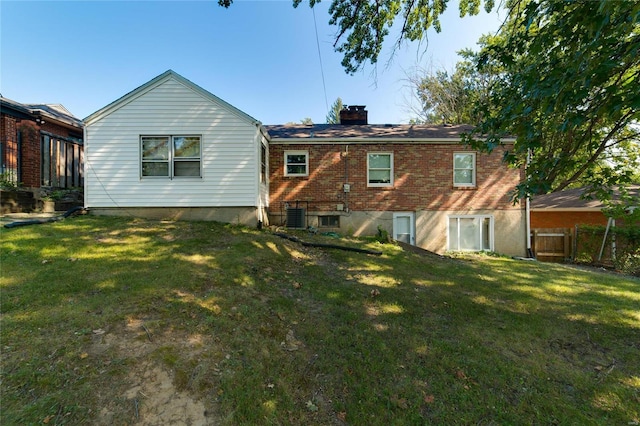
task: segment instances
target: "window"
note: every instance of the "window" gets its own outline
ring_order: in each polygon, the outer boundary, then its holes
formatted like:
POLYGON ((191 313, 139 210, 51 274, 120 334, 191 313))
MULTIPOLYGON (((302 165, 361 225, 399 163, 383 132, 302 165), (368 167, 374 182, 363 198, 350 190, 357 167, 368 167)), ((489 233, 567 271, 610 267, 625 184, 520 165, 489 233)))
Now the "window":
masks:
POLYGON ((141 177, 201 177, 201 136, 142 136, 141 139, 141 177))
POLYGON ((336 215, 329 215, 325 216, 320 216, 318 217, 319 221, 319 227, 323 227, 338 228, 340 227, 340 216, 336 215))
POLYGON ((261 144, 261 159, 260 157, 261 164, 260 182, 265 183, 267 182, 267 159, 266 146, 263 144, 261 144))
POLYGON ((453 162, 453 178, 454 186, 461 187, 475 187, 476 183, 475 168, 475 153, 454 153, 453 162))
POLYGON ((285 176, 308 176, 308 151, 285 151, 284 155, 285 157, 285 176))
POLYGON ((385 187, 393 185, 393 153, 369 153, 367 159, 367 171, 368 187, 385 187))
POLYGON ((448 250, 457 251, 493 251, 493 218, 490 216, 450 216, 448 227, 448 250))

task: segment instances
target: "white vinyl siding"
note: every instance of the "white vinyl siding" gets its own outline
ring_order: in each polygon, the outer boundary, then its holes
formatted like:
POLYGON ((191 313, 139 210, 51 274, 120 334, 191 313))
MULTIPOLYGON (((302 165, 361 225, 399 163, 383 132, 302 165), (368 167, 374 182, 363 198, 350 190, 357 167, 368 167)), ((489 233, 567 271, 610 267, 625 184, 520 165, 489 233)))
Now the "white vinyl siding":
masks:
POLYGON ((476 187, 476 158, 475 153, 454 153, 453 158, 453 182, 455 187, 476 187))
POLYGON ((91 121, 85 128, 86 169, 91 178, 86 183, 85 202, 88 207, 222 207, 255 206, 260 198, 259 181, 259 144, 261 140, 257 126, 225 105, 207 97, 170 77, 106 115, 91 121), (141 179, 141 149, 140 135, 201 135, 201 179, 141 179))
POLYGON ((448 250, 455 251, 493 251, 493 243, 494 239, 493 230, 493 216, 477 215, 479 216, 450 216, 448 223, 448 250))

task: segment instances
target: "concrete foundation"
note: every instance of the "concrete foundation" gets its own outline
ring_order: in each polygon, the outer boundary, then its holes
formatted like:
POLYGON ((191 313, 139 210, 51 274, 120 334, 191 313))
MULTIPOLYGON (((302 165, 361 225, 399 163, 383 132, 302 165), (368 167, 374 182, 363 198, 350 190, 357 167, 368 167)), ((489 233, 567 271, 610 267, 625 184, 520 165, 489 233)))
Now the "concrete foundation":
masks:
POLYGON ((89 209, 90 214, 105 216, 130 216, 158 220, 181 220, 204 221, 215 221, 235 224, 239 224, 251 227, 258 227, 259 217, 262 216, 262 225, 268 225, 269 223, 267 214, 259 215, 258 209, 254 207, 227 207, 223 208, 201 207, 172 207, 150 208, 141 207, 111 208, 93 207, 89 209))

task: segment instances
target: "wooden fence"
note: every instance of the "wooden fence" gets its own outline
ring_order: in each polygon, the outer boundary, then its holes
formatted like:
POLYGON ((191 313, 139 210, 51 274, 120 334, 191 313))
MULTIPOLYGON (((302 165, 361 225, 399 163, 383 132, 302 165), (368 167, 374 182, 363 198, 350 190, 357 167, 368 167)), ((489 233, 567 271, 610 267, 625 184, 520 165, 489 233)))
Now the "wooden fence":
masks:
POLYGON ((537 228, 532 230, 532 249, 536 258, 541 261, 556 262, 563 262, 572 257, 573 237, 573 230, 570 228, 537 228))

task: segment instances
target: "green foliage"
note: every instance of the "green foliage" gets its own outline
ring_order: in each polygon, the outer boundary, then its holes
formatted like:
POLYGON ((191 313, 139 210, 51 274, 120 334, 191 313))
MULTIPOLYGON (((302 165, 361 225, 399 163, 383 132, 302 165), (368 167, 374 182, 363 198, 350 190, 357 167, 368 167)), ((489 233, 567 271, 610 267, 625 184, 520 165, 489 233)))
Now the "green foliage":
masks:
MULTIPOLYGON (((368 61, 372 64, 376 64, 384 42, 392 25, 400 25, 401 29, 397 44, 401 44, 404 39, 415 41, 423 38, 431 26, 439 33, 441 29, 440 16, 446 9, 448 0, 428 0, 417 2, 409 0, 333 0, 329 8, 330 18, 329 23, 338 27, 336 38, 334 44, 336 51, 343 53, 342 65, 346 72, 353 74, 368 61), (401 20, 398 24, 395 19, 401 20)), ((460 0, 459 5, 460 17, 479 14, 481 0, 460 0)), ((485 10, 491 10, 494 6, 494 0, 485 0, 485 10)), ((303 0, 293 0, 294 7, 298 6, 303 0)), ((317 0, 309 0, 310 7, 314 6, 317 0)))
POLYGON ((389 243, 391 239, 390 238, 388 231, 385 229, 380 225, 379 224, 377 228, 376 241, 377 241, 384 244, 385 243, 389 243))
POLYGON ((339 96, 334 102, 331 107, 326 117, 326 124, 340 124, 340 112, 345 106, 342 100, 339 96))
POLYGON ((611 266, 625 274, 640 276, 640 226, 626 224, 622 226, 610 227, 607 233, 606 226, 582 225, 578 228, 576 246, 576 261, 582 263, 611 266), (602 250, 602 258, 599 257, 602 250))
MULTIPOLYGON (((483 115, 482 111, 475 107, 481 103, 485 103, 490 95, 489 90, 499 76, 499 70, 487 67, 480 71, 475 65, 479 54, 467 49, 457 53, 464 59, 457 63, 452 73, 445 70, 425 71, 420 70, 413 75, 408 76, 408 81, 414 92, 419 105, 419 108, 412 108, 417 115, 412 121, 416 123, 439 124, 477 124, 481 122, 483 115)), ((481 39, 486 41, 491 38, 486 36, 481 39)))
POLYGON ((20 184, 15 182, 14 175, 8 172, 4 172, 0 174, 0 189, 8 190, 9 191, 13 191, 17 190, 20 186, 20 184))
POLYGON ((638 157, 640 150, 640 93, 638 89, 640 73, 640 3, 598 0, 566 2, 548 0, 536 2, 511 2, 510 19, 498 36, 484 44, 477 62, 480 69, 487 66, 504 68, 504 72, 498 82, 492 86, 490 99, 480 106, 484 119, 467 141, 475 148, 491 152, 507 134, 517 137, 514 147, 504 158, 509 164, 523 166, 531 154, 526 181, 518 186, 517 198, 561 190, 571 185, 589 185, 595 189, 633 182, 639 168, 638 157))
MULTIPOLYGON (((464 83, 475 80, 456 71, 452 74, 437 73, 425 79, 421 95, 424 101, 426 117, 418 117, 415 122, 447 121, 481 123, 465 140, 475 148, 491 152, 507 135, 517 138, 514 148, 505 154, 505 162, 520 167, 529 161, 527 179, 516 188, 515 199, 563 189, 572 186, 589 186, 595 189, 638 181, 640 177, 640 94, 638 90, 640 71, 640 2, 596 0, 592 1, 510 0, 505 3, 509 16, 498 35, 481 40, 484 49, 472 61, 478 74, 492 76, 486 96, 471 98, 464 83), (478 105, 473 112, 460 105, 478 105), (456 107, 444 107, 454 99, 456 107), (437 93, 444 90, 447 96, 443 97, 437 93)), ((440 17, 448 5, 448 0, 429 0, 417 2, 406 0, 333 0, 330 7, 330 24, 338 26, 334 48, 343 54, 343 68, 352 74, 367 62, 376 63, 391 26, 399 27, 398 46, 404 40, 421 40, 431 27, 440 32, 440 17)), ((477 14, 482 6, 488 11, 494 8, 494 1, 464 0, 459 3, 460 17, 477 14)), ((294 6, 298 6, 302 0, 294 0, 294 6)), ((312 7, 317 0, 309 0, 312 7)))

